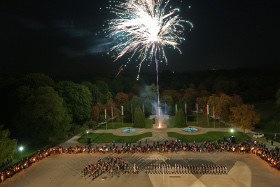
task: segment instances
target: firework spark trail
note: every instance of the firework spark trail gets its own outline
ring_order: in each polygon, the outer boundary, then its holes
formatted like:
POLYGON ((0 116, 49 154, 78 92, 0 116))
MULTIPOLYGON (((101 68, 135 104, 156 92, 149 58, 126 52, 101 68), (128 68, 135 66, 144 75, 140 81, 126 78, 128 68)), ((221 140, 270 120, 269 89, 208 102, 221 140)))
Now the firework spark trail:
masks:
POLYGON ((163 57, 167 64, 167 59, 165 55, 164 48, 166 46, 171 46, 181 52, 178 46, 185 39, 181 36, 183 33, 184 27, 181 23, 189 23, 192 29, 193 26, 191 22, 185 20, 181 20, 179 16, 174 14, 180 9, 173 9, 165 14, 165 10, 170 0, 126 0, 122 3, 116 5, 112 12, 116 14, 117 18, 110 21, 108 31, 110 32, 109 37, 113 38, 118 44, 111 48, 111 51, 116 51, 118 54, 114 61, 117 60, 127 53, 132 53, 131 58, 137 53, 140 60, 138 74, 138 78, 143 63, 148 57, 152 62, 153 55, 157 52, 159 56, 163 57))
MULTIPOLYGON (((157 55, 165 59, 167 64, 167 58, 164 51, 164 47, 171 46, 181 52, 178 46, 185 39, 182 37, 184 28, 183 23, 188 23, 192 29, 194 25, 190 22, 185 20, 181 20, 179 16, 174 14, 180 9, 173 9, 166 13, 165 11, 170 0, 124 0, 124 2, 117 5, 112 12, 116 14, 117 18, 113 19, 109 22, 109 36, 118 44, 111 48, 111 51, 116 51, 118 54, 115 61, 128 53, 132 53, 130 60, 137 53, 139 54, 138 59, 140 59, 140 64, 139 62, 137 81, 139 78, 139 74, 143 63, 148 57, 152 61, 154 55, 155 57, 156 68, 157 74, 157 84, 158 106, 159 108, 159 96, 158 73, 158 59, 157 55)), ((120 67, 118 74, 123 70, 123 66, 120 67)))

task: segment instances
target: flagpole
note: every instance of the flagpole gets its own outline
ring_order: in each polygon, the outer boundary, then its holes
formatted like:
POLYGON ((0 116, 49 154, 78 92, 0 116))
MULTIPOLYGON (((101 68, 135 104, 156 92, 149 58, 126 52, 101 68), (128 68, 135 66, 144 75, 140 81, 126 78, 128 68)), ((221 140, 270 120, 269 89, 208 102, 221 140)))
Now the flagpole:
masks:
POLYGON ((107 126, 106 113, 106 107, 105 109, 105 116, 106 128, 106 132, 107 130, 107 126))
POLYGON ((123 126, 123 106, 121 106, 121 110, 122 122, 122 128, 123 126))
POLYGON ((187 124, 187 104, 185 104, 185 108, 186 118, 186 126, 187 124))
POLYGON ((215 127, 215 115, 213 119, 214 119, 214 129, 215 127))
POLYGON ((114 109, 115 108, 111 107, 112 117, 112 123, 114 129, 114 109))
POLYGON ((197 116, 197 125, 198 123, 198 104, 196 104, 197 116))
POLYGON ((131 103, 131 107, 132 119, 132 126, 133 124, 133 105, 131 103))
POLYGON ((207 121, 209 127, 209 105, 207 105, 207 121))
POLYGON ((214 122, 213 120, 214 126, 215 129, 215 119, 214 106, 213 107, 213 118, 214 122))

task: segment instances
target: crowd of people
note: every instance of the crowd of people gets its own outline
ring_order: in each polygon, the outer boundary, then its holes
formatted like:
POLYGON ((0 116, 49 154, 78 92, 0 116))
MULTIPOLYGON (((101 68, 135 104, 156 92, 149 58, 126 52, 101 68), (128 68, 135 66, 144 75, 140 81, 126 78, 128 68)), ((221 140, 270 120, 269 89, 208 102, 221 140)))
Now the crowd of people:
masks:
MULTIPOLYGON (((262 159, 268 162, 271 166, 280 170, 280 161, 279 148, 277 147, 274 149, 268 149, 264 143, 259 143, 243 142, 239 144, 234 144, 227 141, 223 142, 219 140, 215 142, 206 141, 199 143, 181 142, 180 140, 170 141, 171 142, 165 141, 164 143, 154 142, 150 145, 146 141, 144 146, 141 142, 137 144, 126 143, 118 147, 113 141, 112 143, 99 145, 100 144, 93 145, 89 144, 86 146, 73 146, 65 147, 61 146, 47 149, 48 150, 39 150, 34 156, 27 158, 23 158, 19 163, 12 166, 6 169, 2 169, 0 173, 1 178, 0 182, 4 182, 5 179, 11 177, 17 173, 29 167, 34 163, 39 161, 53 154, 61 154, 65 153, 70 154, 86 153, 89 154, 100 153, 104 154, 108 153, 121 154, 146 153, 157 152, 164 153, 181 151, 204 152, 220 152, 245 153, 251 153, 257 155, 262 159)), ((112 161, 117 162, 121 166, 115 165, 111 166, 107 164, 106 169, 107 170, 112 168, 113 174, 120 170, 126 173, 134 173, 140 171, 136 168, 132 167, 128 167, 128 163, 123 161, 121 157, 113 158, 107 157, 112 161)), ((93 166, 91 165, 90 173, 93 178, 99 176, 105 169, 104 168, 93 166), (91 174, 94 170, 94 175, 91 174)), ((87 171, 87 174, 89 174, 89 165, 87 171)), ((194 170, 196 171, 200 171, 200 166, 199 169, 194 170)), ((103 161, 98 165, 101 166, 103 161)), ((149 168, 149 172, 151 172, 151 168, 149 168)), ((208 168, 208 172, 212 170, 208 168)), ((204 172, 203 167, 202 168, 202 172, 204 172)), ((171 171, 172 173, 172 166, 171 171)), ((166 168, 167 171, 167 165, 166 168)))
POLYGON ((22 158, 20 162, 4 170, 3 168, 0 173, 1 179, 0 184, 2 181, 3 183, 5 179, 12 177, 17 173, 29 167, 34 163, 39 161, 51 155, 50 149, 46 150, 38 150, 34 156, 27 158, 22 158))
POLYGON ((123 160, 121 157, 114 157, 110 156, 102 159, 100 158, 95 164, 93 163, 86 165, 82 170, 81 168, 81 172, 84 177, 87 176, 92 177, 92 181, 93 180, 105 173, 109 173, 113 178, 113 175, 117 175, 119 177, 121 173, 121 172, 125 174, 138 174, 139 172, 139 167, 134 164, 134 166, 133 167, 129 167, 128 162, 123 160))
POLYGON ((166 164, 151 164, 151 166, 145 167, 145 170, 146 174, 227 174, 227 167, 219 165, 215 165, 203 164, 199 167, 198 165, 176 164, 173 166, 166 164))

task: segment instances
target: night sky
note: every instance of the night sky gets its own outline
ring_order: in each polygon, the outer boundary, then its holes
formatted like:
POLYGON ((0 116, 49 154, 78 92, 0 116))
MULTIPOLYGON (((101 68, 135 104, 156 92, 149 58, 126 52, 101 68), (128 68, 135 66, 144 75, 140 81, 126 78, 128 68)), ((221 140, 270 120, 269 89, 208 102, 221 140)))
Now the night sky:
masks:
MULTIPOLYGON (((29 0, 25 1, 4 0, 0 1, 0 19, 1 23, 0 36, 0 73, 11 74, 17 74, 39 72, 54 75, 60 74, 64 75, 88 73, 99 73, 103 72, 116 73, 119 66, 126 60, 124 59, 114 62, 108 53, 111 41, 102 31, 104 21, 113 16, 104 8, 109 5, 109 0, 29 0)), ((180 8, 180 16, 194 24, 194 30, 185 33, 186 41, 181 44, 182 56, 177 50, 167 49, 168 65, 160 64, 160 70, 189 71, 215 69, 232 69, 266 64, 280 64, 280 28, 279 24, 280 18, 280 0, 184 0, 181 4, 179 0, 171 0, 170 4, 180 8)), ((124 72, 137 72, 136 63, 131 63, 124 72)), ((144 66, 141 72, 154 72, 154 67, 144 66)))

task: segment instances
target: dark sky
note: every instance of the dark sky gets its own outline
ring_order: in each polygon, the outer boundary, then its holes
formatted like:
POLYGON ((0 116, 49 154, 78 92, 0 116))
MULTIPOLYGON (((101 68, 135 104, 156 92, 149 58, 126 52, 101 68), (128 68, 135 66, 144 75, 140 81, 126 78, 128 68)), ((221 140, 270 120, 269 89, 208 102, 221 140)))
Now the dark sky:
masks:
MULTIPOLYGON (((116 72, 125 59, 115 62, 107 53, 111 42, 102 31, 102 26, 106 20, 112 16, 105 8, 110 0, 28 0, 24 1, 2 0, 0 4, 0 22, 1 26, 0 33, 0 73, 12 74, 38 72, 53 74, 74 74, 89 73, 116 72)), ((171 0, 170 4, 180 8, 180 16, 194 24, 194 28, 191 33, 185 32, 186 40, 180 47, 183 53, 181 56, 178 51, 171 49, 166 49, 169 65, 160 64, 160 70, 181 71, 185 70, 228 69, 258 65, 280 63, 280 28, 279 24, 280 18, 280 0, 185 0, 180 4, 180 0, 171 0)), ((131 63, 126 71, 133 71, 137 74, 136 63, 131 63)), ((154 67, 143 66, 143 71, 154 71, 154 67)))

